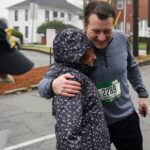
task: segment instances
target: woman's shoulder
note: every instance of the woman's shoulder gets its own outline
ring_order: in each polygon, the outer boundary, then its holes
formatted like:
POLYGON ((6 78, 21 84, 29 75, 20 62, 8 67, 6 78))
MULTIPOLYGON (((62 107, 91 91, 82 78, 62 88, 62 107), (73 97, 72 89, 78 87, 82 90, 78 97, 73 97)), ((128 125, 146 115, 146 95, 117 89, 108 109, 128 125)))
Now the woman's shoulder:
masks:
POLYGON ((81 84, 85 84, 83 83, 89 78, 87 76, 78 70, 70 67, 62 67, 62 69, 60 73, 58 74, 60 75, 68 73, 74 76, 74 78, 72 80, 80 82, 81 84))

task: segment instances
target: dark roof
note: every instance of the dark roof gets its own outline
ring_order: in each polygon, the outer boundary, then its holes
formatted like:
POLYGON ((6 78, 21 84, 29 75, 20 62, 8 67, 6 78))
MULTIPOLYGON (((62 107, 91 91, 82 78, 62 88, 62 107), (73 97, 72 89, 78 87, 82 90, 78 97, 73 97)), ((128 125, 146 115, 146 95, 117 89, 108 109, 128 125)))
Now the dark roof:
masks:
POLYGON ((41 6, 46 7, 56 8, 68 10, 72 12, 81 12, 82 10, 82 9, 74 5, 73 5, 65 0, 28 0, 21 2, 9 7, 8 8, 8 9, 12 9, 25 7, 29 7, 30 3, 37 3, 41 8, 41 6))

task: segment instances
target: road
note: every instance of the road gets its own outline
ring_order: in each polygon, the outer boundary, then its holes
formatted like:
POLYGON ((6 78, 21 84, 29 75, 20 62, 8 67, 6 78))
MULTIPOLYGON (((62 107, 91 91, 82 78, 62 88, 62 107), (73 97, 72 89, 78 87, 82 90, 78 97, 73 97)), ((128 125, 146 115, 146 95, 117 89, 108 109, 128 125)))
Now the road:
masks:
MULTIPOLYGON (((54 132, 55 120, 51 114, 51 100, 47 100, 40 97, 37 90, 33 91, 31 91, 24 93, 19 93, 11 95, 0 96, 0 130, 4 130, 6 129, 10 131, 7 144, 5 150, 11 150, 15 149, 22 150, 56 150, 55 145, 56 142, 54 132)), ((144 137, 144 150, 150 150, 150 144, 149 140, 150 134, 150 115, 149 115, 145 118, 140 118, 143 137, 144 137)), ((140 68, 143 76, 144 82, 149 92, 150 90, 150 66, 145 66, 140 68)), ((136 94, 132 89, 130 85, 131 91, 131 95, 133 99, 133 103, 137 109, 137 98, 136 94)), ((42 56, 37 54, 36 57, 40 56, 40 59, 46 59, 44 58, 48 56, 42 56)), ((111 150, 115 150, 114 146, 111 150)))
MULTIPOLYGON (((21 50, 20 52, 24 54, 26 56, 32 61, 34 62, 35 66, 33 67, 36 67, 45 66, 50 64, 50 55, 42 53, 31 51, 21 50)), ((54 62, 53 57, 52 58, 52 62, 54 62)))
MULTIPOLYGON (((54 127, 55 121, 51 114, 51 105, 50 101, 43 99, 38 95, 37 91, 31 91, 31 92, 15 94, 13 95, 1 96, 0 101, 0 129, 8 129, 11 131, 7 145, 7 147, 10 146, 18 144, 37 139, 44 137, 48 135, 54 134, 54 127)), ((45 140, 31 145, 31 149, 42 150, 50 149, 47 147, 54 145, 53 143, 54 139, 50 139, 52 140, 45 140)), ((22 149, 26 150, 30 150, 30 146, 26 146, 22 149)))

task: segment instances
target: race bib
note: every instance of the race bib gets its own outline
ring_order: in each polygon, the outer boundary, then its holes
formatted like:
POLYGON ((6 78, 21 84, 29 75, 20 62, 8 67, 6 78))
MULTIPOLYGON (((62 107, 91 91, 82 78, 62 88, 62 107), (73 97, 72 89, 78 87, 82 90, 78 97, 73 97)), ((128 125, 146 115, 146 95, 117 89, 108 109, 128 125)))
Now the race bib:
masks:
POLYGON ((100 94, 101 98, 101 102, 106 104, 110 104, 119 98, 121 95, 120 82, 118 80, 114 80, 114 81, 109 82, 97 85, 97 88, 100 94))

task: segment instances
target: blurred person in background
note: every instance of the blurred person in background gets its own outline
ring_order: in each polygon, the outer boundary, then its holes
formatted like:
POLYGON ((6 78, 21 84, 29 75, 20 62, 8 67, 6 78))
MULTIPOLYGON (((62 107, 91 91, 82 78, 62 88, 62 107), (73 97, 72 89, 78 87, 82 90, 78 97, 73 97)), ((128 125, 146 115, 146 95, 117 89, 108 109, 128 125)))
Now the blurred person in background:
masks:
POLYGON ((21 53, 15 50, 14 45, 15 47, 15 39, 12 39, 11 37, 12 31, 11 29, 7 27, 7 23, 5 19, 4 18, 0 18, 0 83, 7 83, 14 82, 14 80, 12 76, 10 75, 19 75, 24 73, 28 71, 32 68, 34 64, 27 58, 21 53))
MULTIPOLYGON (((32 69, 33 65, 34 66, 33 62, 32 62, 22 54, 18 51, 15 50, 11 45, 8 40, 8 36, 6 32, 7 28, 8 30, 6 20, 2 18, 0 18, 0 84, 3 83, 7 83, 14 82, 14 81, 13 77, 8 74, 15 75, 20 75, 25 73, 32 69)), ((7 140, 9 135, 9 129, 3 129, 5 130, 0 130, 0 150, 3 150, 6 144, 7 144, 7 140)))

